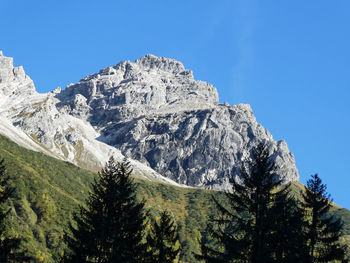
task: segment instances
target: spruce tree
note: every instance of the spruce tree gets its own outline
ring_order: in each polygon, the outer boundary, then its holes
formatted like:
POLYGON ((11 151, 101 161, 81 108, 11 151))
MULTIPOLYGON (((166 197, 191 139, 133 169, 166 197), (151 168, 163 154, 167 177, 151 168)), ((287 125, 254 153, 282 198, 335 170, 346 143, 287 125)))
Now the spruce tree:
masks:
POLYGON ((143 242, 145 227, 145 221, 144 202, 139 202, 136 197, 136 185, 130 177, 131 172, 128 162, 116 163, 112 157, 94 181, 92 185, 92 190, 87 200, 86 205, 79 207, 80 213, 74 216, 76 227, 71 226, 72 236, 67 238, 70 253, 65 258, 64 262, 86 262, 105 263, 109 262, 118 263, 118 262, 127 263, 142 262, 146 252, 146 246, 143 242))
POLYGON ((180 251, 179 238, 177 227, 174 221, 168 212, 164 211, 161 215, 159 222, 156 221, 152 224, 150 233, 147 237, 147 243, 150 249, 149 256, 149 262, 156 263, 171 263, 175 262, 178 257, 180 251))
POLYGON ((331 201, 330 194, 327 193, 327 186, 323 184, 321 179, 316 173, 307 182, 307 186, 305 194, 303 194, 304 204, 304 209, 308 212, 305 224, 308 245, 307 262, 311 263, 322 262, 330 262, 336 260, 343 261, 347 250, 346 245, 340 245, 339 241, 343 224, 342 224, 341 220, 334 217, 329 214, 329 211, 331 207, 331 201))
POLYGON ((226 192, 226 196, 228 201, 228 205, 223 205, 215 200, 219 215, 218 217, 212 219, 212 224, 208 226, 209 233, 215 242, 215 246, 202 243, 202 254, 197 259, 202 259, 206 262, 249 262, 256 263, 273 262, 274 254, 272 240, 273 227, 271 213, 271 203, 274 199, 276 194, 272 191, 281 184, 281 181, 275 173, 274 164, 270 161, 267 146, 260 144, 252 153, 252 157, 241 170, 241 174, 239 180, 231 180, 232 191, 226 192))
POLYGON ((273 248, 272 250, 274 262, 285 263, 293 263, 297 262, 299 263, 306 262, 305 260, 307 252, 307 244, 304 231, 304 211, 301 202, 293 195, 291 190, 292 184, 289 183, 276 193, 270 212, 271 218, 271 233, 269 242, 273 248))
POLYGON ((9 179, 6 175, 6 167, 4 163, 4 160, 0 160, 0 263, 15 262, 25 262, 30 261, 31 257, 26 256, 24 252, 20 250, 20 245, 21 241, 19 238, 9 237, 7 234, 7 219, 10 212, 10 208, 8 207, 7 202, 13 193, 15 189, 8 186, 9 179))

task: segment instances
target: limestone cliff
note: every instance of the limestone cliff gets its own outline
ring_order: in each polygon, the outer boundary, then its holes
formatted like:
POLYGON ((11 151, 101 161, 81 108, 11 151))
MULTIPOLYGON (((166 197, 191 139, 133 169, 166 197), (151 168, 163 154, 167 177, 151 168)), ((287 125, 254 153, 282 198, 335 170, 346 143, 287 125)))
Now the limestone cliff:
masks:
POLYGON ((7 100, 13 95, 19 103, 3 105, 0 116, 9 120, 19 129, 29 135, 53 154, 87 168, 97 167, 106 160, 107 156, 116 154, 136 160, 155 172, 182 184, 217 189, 224 189, 228 187, 227 176, 239 176, 240 166, 243 160, 250 156, 252 148, 261 142, 268 143, 272 159, 278 168, 280 176, 286 181, 295 181, 299 179, 293 155, 284 141, 274 141, 270 133, 257 122, 250 106, 243 104, 236 105, 220 104, 216 88, 206 82, 194 80, 192 71, 186 69, 181 62, 171 59, 147 55, 133 62, 123 61, 116 65, 105 68, 98 73, 87 76, 75 84, 71 84, 63 90, 57 89, 47 94, 37 94, 34 85, 21 68, 13 68, 11 59, 0 56, 0 94, 7 100))

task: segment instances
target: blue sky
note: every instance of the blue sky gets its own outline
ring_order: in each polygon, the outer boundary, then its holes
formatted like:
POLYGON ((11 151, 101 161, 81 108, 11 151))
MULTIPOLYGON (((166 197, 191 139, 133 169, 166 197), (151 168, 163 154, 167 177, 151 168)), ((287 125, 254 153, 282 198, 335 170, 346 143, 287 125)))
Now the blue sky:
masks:
POLYGON ((350 1, 329 1, 277 1, 273 0, 255 1, 251 0, 209 1, 151 1, 87 1, 33 1, 3 0, 1 4, 1 17, 0 48, 6 56, 14 57, 15 65, 22 65, 34 81, 39 92, 46 92, 78 80, 107 66, 116 64, 121 60, 134 60, 148 53, 178 59, 189 69, 193 70, 195 78, 209 82, 217 86, 221 102, 251 104, 257 120, 267 128, 277 140, 285 139, 295 157, 300 174, 301 182, 305 183, 311 174, 319 173, 336 203, 350 209, 350 154, 349 124, 350 104, 350 1))

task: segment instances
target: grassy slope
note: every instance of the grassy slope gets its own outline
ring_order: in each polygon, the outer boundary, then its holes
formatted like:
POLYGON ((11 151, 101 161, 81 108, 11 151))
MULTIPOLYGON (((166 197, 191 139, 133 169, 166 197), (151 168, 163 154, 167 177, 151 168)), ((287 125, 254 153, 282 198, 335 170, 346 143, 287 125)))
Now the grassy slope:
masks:
MULTIPOLYGON (((15 196, 12 202, 13 209, 12 214, 13 222, 9 228, 13 235, 18 235, 24 239, 24 245, 35 258, 37 262, 55 262, 63 252, 64 244, 62 240, 64 232, 71 218, 72 213, 76 208, 78 204, 82 204, 88 193, 94 174, 88 171, 79 168, 69 163, 58 160, 45 155, 22 148, 5 137, 0 135, 0 159, 4 158, 11 179, 9 183, 16 189, 15 196)), ((213 193, 220 199, 223 193, 190 188, 181 188, 137 179, 139 198, 146 200, 146 206, 154 217, 158 216, 163 209, 167 209, 173 213, 180 230, 180 237, 183 248, 181 257, 184 262, 194 262, 193 252, 200 252, 197 241, 205 231, 207 219, 214 211, 211 197, 213 193)))
MULTIPOLYGON (((24 149, 6 138, 0 135, 0 158, 4 158, 8 169, 8 173, 11 177, 10 183, 16 188, 15 198, 12 203, 13 209, 12 214, 13 222, 9 228, 13 235, 21 236, 24 240, 24 245, 35 258, 37 262, 56 262, 59 255, 63 253, 64 245, 62 241, 64 230, 71 218, 72 213, 78 204, 82 204, 89 190, 89 185, 94 177, 93 173, 79 168, 69 163, 58 160, 39 153, 24 149)), ((204 235, 208 219, 215 211, 211 196, 215 195, 216 199, 223 200, 223 193, 199 189, 174 187, 174 186, 138 180, 139 198, 145 198, 146 206, 154 217, 158 216, 163 209, 167 209, 172 212, 179 226, 181 243, 183 248, 181 258, 183 262, 195 262, 192 252, 199 252, 198 241, 204 235)), ((350 211, 340 208, 335 210, 336 214, 342 217, 345 223, 344 238, 350 237, 350 211)))
POLYGON ((93 177, 92 173, 83 170, 69 163, 60 161, 47 156, 43 154, 27 150, 21 147, 4 137, 0 136, 0 158, 4 158, 7 167, 7 171, 11 178, 9 183, 16 189, 15 193, 15 197, 12 204, 13 208, 12 217, 16 219, 12 227, 13 234, 21 236, 25 242, 25 246, 38 262, 53 262, 63 250, 64 245, 62 241, 63 231, 66 227, 72 212, 75 208, 77 204, 82 203, 88 190, 88 186, 93 177))

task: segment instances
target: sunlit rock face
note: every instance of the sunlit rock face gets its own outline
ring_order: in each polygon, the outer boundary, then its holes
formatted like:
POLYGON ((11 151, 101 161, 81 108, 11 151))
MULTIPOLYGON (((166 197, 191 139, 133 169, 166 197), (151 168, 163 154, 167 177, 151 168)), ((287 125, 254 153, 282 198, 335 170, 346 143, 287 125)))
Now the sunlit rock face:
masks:
POLYGON ((3 56, 2 52, 0 50, 0 107, 5 104, 12 104, 15 102, 22 101, 28 96, 30 96, 36 93, 33 81, 26 75, 22 66, 16 67, 13 66, 13 59, 8 57, 3 56))
POLYGON ((110 155, 118 155, 120 159, 126 156, 132 160, 140 173, 151 173, 156 177, 186 185, 216 189, 228 189, 228 177, 239 176, 241 163, 251 155, 252 148, 262 142, 267 144, 280 175, 286 182, 299 180, 293 155, 289 152, 287 144, 283 141, 274 141, 270 133, 256 121, 250 106, 245 104, 234 105, 220 104, 216 88, 206 82, 194 80, 192 71, 186 69, 181 62, 171 59, 147 55, 133 62, 123 61, 116 65, 102 69, 99 73, 87 76, 75 84, 68 85, 64 90, 58 89, 46 94, 39 94, 35 91, 34 84, 21 68, 13 68, 11 59, 0 55, 0 92, 2 100, 0 117, 10 120, 13 126, 26 134, 53 155, 90 169, 100 167, 110 155), (17 103, 5 103, 12 96, 16 98, 17 103))
POLYGON ((124 61, 114 66, 102 69, 99 73, 88 76, 84 78, 76 84, 68 86, 65 90, 58 95, 61 101, 60 108, 75 116, 88 118, 90 122, 96 126, 103 126, 110 122, 115 122, 128 121, 143 115, 158 114, 162 113, 184 111, 182 110, 204 109, 213 107, 218 104, 218 97, 217 90, 211 85, 205 82, 194 80, 192 72, 185 69, 181 63, 172 59, 161 58, 151 55, 147 55, 133 62, 124 61))

